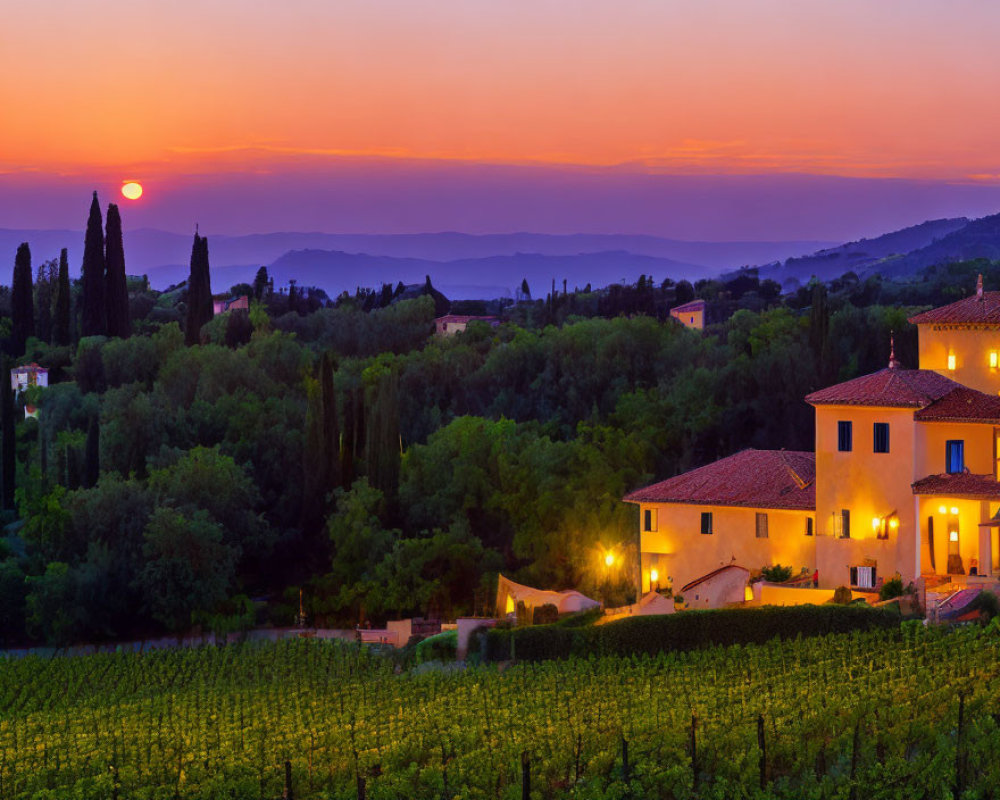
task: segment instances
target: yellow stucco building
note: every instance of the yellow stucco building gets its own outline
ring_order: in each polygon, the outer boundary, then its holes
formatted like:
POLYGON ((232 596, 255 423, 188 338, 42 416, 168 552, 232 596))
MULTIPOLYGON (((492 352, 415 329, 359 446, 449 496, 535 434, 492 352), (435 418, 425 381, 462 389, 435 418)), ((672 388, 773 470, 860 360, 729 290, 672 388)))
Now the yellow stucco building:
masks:
POLYGON ((670 316, 686 327, 698 330, 703 330, 705 326, 706 301, 699 299, 675 307, 670 310, 670 316))
POLYGON ((815 453, 749 450, 634 492, 623 499, 639 506, 642 591, 668 585, 677 588, 730 563, 753 569, 779 563, 801 570, 825 589, 846 585, 857 591, 873 590, 896 574, 927 587, 951 581, 974 583, 1000 579, 1000 395, 1000 292, 982 292, 981 279, 976 295, 911 318, 918 327, 920 369, 904 369, 891 354, 887 368, 813 393, 804 399, 816 409, 815 453))

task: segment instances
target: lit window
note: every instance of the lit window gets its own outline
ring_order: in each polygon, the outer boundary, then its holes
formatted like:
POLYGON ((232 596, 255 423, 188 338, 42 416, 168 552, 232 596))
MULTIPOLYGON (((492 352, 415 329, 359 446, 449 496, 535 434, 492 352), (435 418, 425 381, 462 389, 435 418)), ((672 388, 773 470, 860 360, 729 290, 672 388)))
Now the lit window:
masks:
POLYGON ((956 357, 954 353, 949 353, 947 357, 947 369, 950 371, 954 371, 956 368, 956 357))
POLYGON ((1000 355, 998 355, 998 351, 994 350, 989 352, 989 364, 990 368, 997 368, 1000 361, 1000 355))

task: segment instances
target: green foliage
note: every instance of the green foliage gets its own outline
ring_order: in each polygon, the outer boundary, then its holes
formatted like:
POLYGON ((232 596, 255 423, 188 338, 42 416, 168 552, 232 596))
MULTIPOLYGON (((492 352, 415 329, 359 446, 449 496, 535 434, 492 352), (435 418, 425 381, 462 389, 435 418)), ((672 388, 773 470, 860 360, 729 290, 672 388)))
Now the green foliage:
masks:
POLYGON ((571 628, 549 625, 507 630, 495 629, 488 632, 483 639, 483 660, 504 660, 516 653, 517 659, 542 660, 594 653, 603 655, 626 656, 688 650, 723 645, 763 644, 771 640, 898 627, 900 616, 890 611, 862 606, 804 606, 722 609, 628 618, 604 625, 571 628))
POLYGON ((533 616, 532 623, 535 625, 542 625, 551 624, 557 622, 559 617, 558 607, 553 604, 544 604, 533 609, 533 616))
POLYGON ((879 591, 879 599, 883 601, 902 596, 904 592, 904 586, 901 578, 898 574, 889 580, 884 582, 879 591))
POLYGON ((445 631, 439 634, 425 638, 416 645, 415 650, 416 663, 420 664, 430 661, 451 661, 455 660, 458 639, 457 631, 445 631))
POLYGON ((218 608, 226 598, 235 574, 237 550, 224 542, 223 529, 204 511, 198 510, 188 514, 169 508, 157 508, 152 514, 144 531, 143 553, 146 563, 137 579, 151 616, 172 631, 182 631, 191 624, 193 615, 210 613, 218 608))
POLYGON ((788 580, 793 575, 793 568, 790 566, 784 566, 779 563, 774 565, 762 567, 761 572, 765 580, 774 583, 781 583, 788 580))
POLYGON ((852 600, 853 595, 849 587, 844 586, 840 586, 835 589, 834 594, 832 599, 833 603, 842 605, 850 603, 852 600))

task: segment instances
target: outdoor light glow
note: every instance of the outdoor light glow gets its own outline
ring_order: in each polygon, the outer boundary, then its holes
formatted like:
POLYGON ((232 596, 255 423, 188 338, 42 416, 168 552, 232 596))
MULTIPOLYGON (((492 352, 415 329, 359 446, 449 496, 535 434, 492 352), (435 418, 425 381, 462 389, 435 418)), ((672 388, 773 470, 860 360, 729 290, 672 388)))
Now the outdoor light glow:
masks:
POLYGON ((951 371, 956 370, 956 356, 953 354, 949 354, 947 358, 947 369, 951 371))
POLYGON ((989 366, 992 368, 998 368, 998 352, 994 350, 989 352, 989 366))
POLYGON ((958 508, 956 507, 951 507, 950 512, 953 516, 958 514, 958 508))
POLYGON ((945 514, 947 510, 945 506, 941 505, 938 510, 940 514, 945 514))
POLYGON ((872 524, 873 530, 878 530, 881 524, 881 519, 878 517, 872 517, 872 524))
POLYGON ((891 529, 896 530, 894 529, 898 528, 899 523, 898 519, 894 518, 889 521, 889 525, 891 529))
POLYGON ((605 565, 609 567, 613 566, 614 562, 614 557, 613 553, 609 552, 605 555, 604 561, 605 565))
POLYGON ((951 531, 949 535, 949 539, 953 542, 957 542, 959 538, 959 535, 957 531, 951 531))
POLYGON ((657 569, 650 569, 650 581, 654 583, 658 582, 659 577, 657 569))

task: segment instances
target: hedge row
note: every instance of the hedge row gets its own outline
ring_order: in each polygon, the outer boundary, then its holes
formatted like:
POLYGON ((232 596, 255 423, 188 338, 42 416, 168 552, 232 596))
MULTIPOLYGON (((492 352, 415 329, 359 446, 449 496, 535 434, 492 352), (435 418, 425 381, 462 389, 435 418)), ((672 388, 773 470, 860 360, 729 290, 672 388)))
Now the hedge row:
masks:
POLYGON ((901 619, 897 611, 858 604, 846 605, 812 605, 687 611, 671 615, 633 617, 601 626, 573 627, 550 625, 485 631, 478 636, 481 661, 521 660, 541 660, 574 656, 650 654, 669 650, 689 650, 718 645, 761 644, 775 638, 795 638, 899 626, 901 619))

